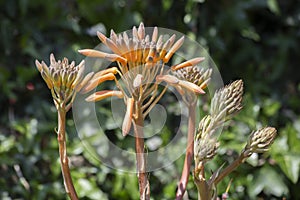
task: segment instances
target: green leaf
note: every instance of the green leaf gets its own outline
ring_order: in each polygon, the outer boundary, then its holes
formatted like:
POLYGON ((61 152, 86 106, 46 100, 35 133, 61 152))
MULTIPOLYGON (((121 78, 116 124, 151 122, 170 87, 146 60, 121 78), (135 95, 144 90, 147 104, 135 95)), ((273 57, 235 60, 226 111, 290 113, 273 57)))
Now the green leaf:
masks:
POLYGON ((297 183, 299 176, 300 163, 300 159, 299 155, 292 154, 288 154, 283 156, 284 162, 284 166, 282 166, 282 168, 285 173, 291 181, 295 184, 297 183))
POLYGON ((256 196, 263 191, 265 194, 270 195, 274 195, 278 197, 282 196, 288 193, 288 189, 284 182, 283 177, 278 175, 277 171, 273 168, 269 166, 264 166, 259 172, 254 175, 253 181, 251 185, 249 187, 249 194, 254 197, 256 196))
POLYGON ((280 130, 281 137, 276 139, 271 149, 271 153, 273 157, 277 162, 280 167, 286 176, 294 183, 298 181, 300 170, 300 156, 299 158, 300 147, 299 140, 297 136, 297 132, 293 127, 291 124, 288 124, 281 132, 280 130))
POLYGON ((4 135, 0 135, 0 154, 2 154, 2 153, 10 151, 10 148, 11 150, 14 146, 15 140, 15 138, 11 136, 9 137, 5 137, 4 135))
POLYGON ((78 193, 79 197, 87 197, 90 199, 96 200, 101 199, 106 200, 107 198, 107 196, 98 188, 97 187, 94 181, 95 180, 89 180, 82 178, 80 179, 78 179, 77 184, 78 184, 77 189, 78 187, 78 193))
POLYGON ((263 109, 264 113, 268 116, 270 117, 276 114, 280 108, 281 106, 282 105, 278 102, 272 99, 268 99, 264 102, 263 109))
POLYGON ((267 4, 269 8, 274 14, 279 15, 280 15, 280 11, 277 0, 268 0, 267 3, 267 4))
POLYGON ((300 137, 299 139, 297 131, 291 124, 288 124, 282 132, 283 135, 286 135, 288 140, 287 140, 289 148, 289 152, 300 152, 300 145, 299 141, 300 137))

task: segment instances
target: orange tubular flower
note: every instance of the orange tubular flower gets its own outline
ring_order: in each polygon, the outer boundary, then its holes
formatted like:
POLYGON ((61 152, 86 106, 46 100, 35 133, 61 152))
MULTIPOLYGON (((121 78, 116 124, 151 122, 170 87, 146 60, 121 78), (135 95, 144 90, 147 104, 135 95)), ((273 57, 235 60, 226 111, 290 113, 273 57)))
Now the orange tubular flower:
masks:
MULTIPOLYGON (((144 156, 144 143, 143 132, 144 120, 147 115, 164 94, 170 85, 176 88, 182 94, 184 99, 189 100, 184 96, 192 96, 195 101, 194 94, 203 94, 206 83, 200 84, 194 80, 186 79, 180 76, 176 76, 176 71, 185 69, 189 67, 193 67, 203 61, 204 57, 199 57, 191 59, 167 69, 166 70, 165 66, 184 43, 184 37, 179 38, 176 42, 176 35, 174 34, 166 40, 163 35, 159 35, 157 26, 153 28, 152 36, 147 34, 143 23, 141 23, 138 28, 134 27, 130 35, 125 32, 118 35, 112 30, 109 38, 99 32, 97 34, 102 43, 110 49, 113 53, 108 53, 97 50, 89 49, 79 50, 80 53, 86 56, 103 58, 117 63, 118 67, 112 70, 108 69, 96 73, 87 84, 83 91, 86 92, 91 90, 104 81, 109 80, 114 80, 119 91, 101 91, 91 95, 85 100, 90 101, 98 101, 108 97, 116 96, 123 99, 127 107, 122 127, 122 131, 124 136, 128 134, 133 124, 134 130, 136 151, 137 169, 139 181, 141 199, 150 199, 150 193, 146 170, 146 159, 144 156), (163 89, 158 89, 160 82, 167 83, 163 89), (120 77, 121 85, 115 76, 117 73, 120 77)), ((189 131, 193 131, 192 127, 189 131)))
POLYGON ((115 96, 119 98, 123 98, 123 93, 119 91, 108 90, 105 90, 101 91, 94 93, 86 98, 86 101, 91 102, 95 101, 99 101, 106 98, 110 97, 115 96))
MULTIPOLYGON (((96 73, 82 90, 84 92, 90 91, 106 80, 114 80, 120 92, 122 92, 125 102, 132 98, 135 105, 139 105, 142 109, 142 113, 144 117, 149 113, 152 108, 164 94, 169 85, 176 87, 183 95, 185 90, 199 94, 204 94, 203 87, 193 82, 175 77, 170 73, 192 66, 196 65, 204 60, 203 56, 188 60, 180 64, 174 66, 169 69, 165 69, 165 65, 184 43, 184 36, 176 40, 175 34, 164 41, 163 36, 158 34, 158 28, 154 27, 151 35, 146 34, 143 22, 138 28, 134 27, 130 36, 125 32, 118 35, 112 30, 109 38, 99 32, 96 34, 102 43, 111 49, 112 53, 108 53, 97 50, 89 49, 79 50, 80 53, 87 56, 103 58, 117 63, 118 67, 106 69, 96 73), (161 82, 167 83, 164 89, 160 90, 158 88, 161 82), (123 84, 120 84, 115 75, 119 75, 123 84)), ((89 98, 89 100, 99 100, 103 99, 102 93, 99 98, 89 98)))

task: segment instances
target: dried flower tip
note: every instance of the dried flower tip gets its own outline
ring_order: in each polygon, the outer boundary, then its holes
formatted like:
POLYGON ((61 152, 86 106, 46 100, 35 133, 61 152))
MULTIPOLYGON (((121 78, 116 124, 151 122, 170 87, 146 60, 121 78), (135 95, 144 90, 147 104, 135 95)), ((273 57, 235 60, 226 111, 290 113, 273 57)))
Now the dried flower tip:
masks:
POLYGON ((127 98, 127 107, 124 119, 122 126, 122 133, 124 137, 129 133, 131 127, 132 121, 133 112, 134 106, 134 100, 133 98, 129 98, 128 100, 127 98))
POLYGON ((102 90, 104 91, 99 91, 95 93, 94 93, 86 98, 85 100, 89 102, 94 102, 102 100, 106 98, 115 96, 119 98, 123 98, 123 93, 121 91, 107 90, 102 90))
POLYGON ((205 58, 203 57, 196 57, 198 58, 194 58, 186 61, 177 65, 171 67, 172 70, 174 71, 187 67, 196 65, 205 60, 205 58))
POLYGON ((270 146, 273 142, 277 134, 277 132, 275 128, 271 127, 268 127, 252 132, 243 151, 244 152, 246 152, 249 157, 252 153, 262 153, 268 151, 268 150, 270 146))

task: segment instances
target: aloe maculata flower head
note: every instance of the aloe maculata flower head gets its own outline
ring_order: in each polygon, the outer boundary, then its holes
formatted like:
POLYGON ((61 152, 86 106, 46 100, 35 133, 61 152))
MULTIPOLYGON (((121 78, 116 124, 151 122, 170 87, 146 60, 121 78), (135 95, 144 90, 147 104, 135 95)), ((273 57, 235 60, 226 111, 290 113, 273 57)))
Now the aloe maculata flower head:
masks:
POLYGON ((171 71, 176 71, 183 68, 196 65, 201 62, 204 58, 200 57, 192 59, 171 67, 167 69, 166 65, 170 60, 176 51, 181 47, 184 42, 184 37, 179 38, 176 42, 176 36, 173 35, 163 42, 163 36, 158 34, 158 28, 154 26, 152 35, 148 35, 142 22, 138 28, 133 27, 131 34, 125 33, 118 35, 112 30, 109 38, 99 32, 97 34, 102 43, 111 49, 112 53, 106 53, 98 50, 86 49, 78 51, 86 56, 103 58, 117 63, 117 67, 109 68, 96 73, 83 89, 85 92, 93 89, 103 82, 109 80, 115 80, 118 90, 112 91, 107 90, 94 93, 85 100, 90 101, 97 101, 110 96, 116 96, 124 99, 127 106, 126 116, 128 120, 124 120, 123 124, 123 134, 126 134, 127 130, 124 130, 130 128, 130 125, 124 125, 124 123, 130 124, 132 118, 135 114, 137 106, 141 107, 142 113, 144 117, 149 113, 152 108, 162 96, 166 92, 167 86, 172 85, 177 88, 188 90, 197 93, 204 93, 201 87, 194 83, 186 80, 182 80, 171 74, 171 71), (166 82, 166 87, 160 90, 158 87, 161 82, 166 82), (120 75, 120 81, 116 79, 116 75, 120 75))
POLYGON ((64 105, 68 111, 71 106, 76 94, 92 76, 92 73, 87 75, 86 77, 83 76, 84 70, 84 60, 79 65, 75 66, 75 62, 73 60, 70 64, 67 58, 64 58, 61 62, 61 60, 56 61, 54 55, 50 53, 50 64, 48 68, 44 61, 40 62, 36 60, 36 66, 51 92, 55 104, 58 109, 64 105))

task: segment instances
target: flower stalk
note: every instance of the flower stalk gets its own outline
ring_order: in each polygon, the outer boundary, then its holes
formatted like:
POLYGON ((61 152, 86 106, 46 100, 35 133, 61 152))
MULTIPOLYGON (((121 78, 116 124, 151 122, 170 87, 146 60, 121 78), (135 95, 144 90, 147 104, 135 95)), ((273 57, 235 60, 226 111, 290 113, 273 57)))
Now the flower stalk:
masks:
POLYGON ((217 140, 217 135, 224 124, 240 111, 242 107, 243 81, 238 80, 222 88, 215 93, 212 99, 211 104, 210 115, 205 116, 200 122, 195 139, 194 148, 195 153, 194 157, 195 161, 194 180, 198 190, 198 199, 204 200, 209 199, 216 199, 216 187, 219 182, 233 171, 249 157, 254 153, 262 153, 267 151, 275 138, 276 134, 276 128, 268 127, 252 132, 244 148, 237 159, 236 159, 223 170, 223 166, 216 170, 208 180, 205 179, 204 172, 205 163, 213 158, 216 154, 219 144, 217 140))
MULTIPOLYGON (((123 122, 122 129, 123 137, 129 133, 132 123, 135 139, 136 151, 137 171, 139 182, 140 199, 150 199, 150 188, 147 177, 146 168, 146 159, 144 153, 144 135, 143 130, 144 120, 151 110, 166 92, 169 86, 173 86, 179 91, 185 91, 194 95, 194 93, 200 94, 204 93, 203 88, 196 84, 187 80, 179 79, 172 74, 172 72, 196 65, 205 59, 201 57, 192 59, 168 68, 164 67, 174 54, 184 43, 184 36, 175 41, 176 36, 172 35, 164 42, 163 35, 159 35, 157 27, 154 28, 151 36, 147 34, 143 23, 141 23, 138 28, 134 27, 130 36, 125 32, 117 36, 113 30, 109 38, 99 32, 97 34, 102 43, 111 49, 112 53, 108 53, 91 49, 78 50, 81 54, 92 57, 96 57, 106 59, 117 63, 117 67, 113 67, 113 70, 107 69, 101 71, 94 74, 83 90, 87 92, 90 91, 106 80, 114 80, 119 91, 109 92, 97 92, 89 96, 86 101, 98 101, 108 97, 116 96, 124 99, 125 105, 127 107, 123 122), (115 76, 120 75, 120 82, 115 76), (159 89, 163 82, 163 89, 159 89)), ((190 125, 188 148, 188 157, 185 165, 185 174, 183 178, 185 186, 187 181, 193 153, 192 153, 194 125, 190 125)), ((190 124, 195 124, 195 117, 192 117, 190 124)), ((193 108, 191 112, 194 112, 195 104, 193 104, 193 108)))
POLYGON ((183 167, 180 181, 179 182, 177 191, 176 196, 176 200, 181 200, 186 190, 187 185, 190 173, 190 168, 193 160, 194 148, 194 142, 195 122, 196 114, 195 110, 196 106, 196 102, 194 102, 188 105, 188 127, 187 146, 186 153, 183 167))
MULTIPOLYGON (((176 200, 181 200, 183 197, 186 190, 190 173, 190 169, 192 162, 194 154, 194 139, 195 125, 196 113, 197 95, 193 92, 183 90, 182 91, 183 87, 179 88, 179 92, 182 93, 182 97, 184 102, 188 108, 188 126, 187 145, 185 158, 181 176, 176 194, 176 200)), ((190 66, 185 68, 180 67, 180 69, 174 73, 179 80, 187 82, 193 84, 203 91, 198 93, 203 94, 208 82, 209 82, 211 74, 211 69, 206 69, 208 70, 201 69, 197 66, 190 66)), ((203 58, 197 60, 203 61, 205 59, 203 58)), ((182 65, 189 62, 185 62, 177 66, 182 65)))
POLYGON ((267 127, 256 131, 252 132, 249 137, 248 141, 246 145, 240 154, 238 158, 223 170, 219 175, 212 179, 210 184, 217 184, 225 177, 233 171, 249 157, 254 153, 262 153, 268 151, 268 150, 270 146, 273 142, 277 134, 277 132, 275 128, 271 127, 267 127))
POLYGON ((135 116, 133 121, 134 129, 135 143, 136 153, 137 169, 139 186, 140 198, 142 200, 149 200, 150 198, 150 187, 149 182, 147 177, 146 168, 147 163, 146 161, 144 145, 144 134, 143 130, 144 122, 144 118, 142 112, 141 107, 139 102, 135 102, 136 104, 136 109, 135 116))
POLYGON ((59 146, 59 152, 61 167, 63 177, 64 181, 64 184, 66 192, 70 198, 72 200, 77 200, 78 198, 76 191, 74 187, 70 172, 69 165, 69 160, 67 156, 66 136, 65 123, 66 125, 66 111, 65 106, 63 103, 62 105, 58 110, 58 123, 57 138, 59 146))
MULTIPOLYGON (((125 114, 122 126, 122 133, 125 138, 133 128, 135 140, 136 162, 136 171, 138 178, 140 200, 150 200, 150 186, 147 171, 147 156, 145 152, 144 131, 144 121, 151 110, 162 97, 170 86, 174 87, 181 96, 188 109, 188 128, 186 153, 183 167, 176 194, 176 200, 182 200, 186 190, 193 158, 195 162, 195 167, 193 171, 194 182, 198 191, 198 200, 204 200, 217 199, 216 185, 254 153, 263 153, 268 151, 276 136, 277 132, 275 128, 268 127, 252 132, 244 148, 236 160, 223 169, 223 165, 206 180, 205 175, 205 164, 215 156, 219 146, 218 137, 223 125, 242 109, 243 80, 235 81, 216 92, 212 99, 210 113, 201 120, 195 135, 195 128, 197 95, 204 94, 212 73, 212 69, 202 69, 197 65, 203 61, 205 57, 197 57, 172 66, 169 68, 165 66, 184 43, 184 36, 175 41, 175 34, 166 39, 163 34, 159 36, 157 26, 153 30, 152 35, 147 35, 143 22, 137 27, 133 27, 132 34, 125 33, 118 35, 112 30, 109 38, 98 31, 97 36, 113 53, 108 53, 91 49, 78 50, 81 54, 92 57, 97 57, 116 62, 117 66, 102 70, 96 73, 91 72, 84 77, 84 60, 76 67, 74 61, 70 63, 67 58, 56 61, 54 55, 50 54, 50 63, 49 67, 43 62, 36 61, 36 66, 45 82, 50 90, 58 116, 58 126, 56 130, 61 168, 65 190, 71 200, 77 200, 78 198, 71 176, 67 153, 66 130, 66 114, 71 108, 77 92, 87 93, 93 90, 99 85, 106 81, 115 81, 117 90, 104 90, 95 92, 86 97, 86 102, 94 102, 113 97, 122 98, 126 106, 125 114)), ((231 182, 222 198, 226 199, 231 182)))
POLYGON ((59 147, 59 152, 62 175, 63 175, 65 191, 72 200, 77 200, 78 198, 76 191, 74 187, 70 172, 69 165, 69 160, 67 155, 66 134, 66 114, 72 106, 76 93, 82 89, 92 76, 92 74, 89 74, 83 77, 84 67, 84 60, 76 67, 74 61, 69 64, 68 58, 64 58, 61 62, 61 60, 56 61, 54 55, 50 53, 50 63, 49 67, 43 62, 36 61, 36 66, 51 92, 54 103, 57 110, 58 116, 58 128, 56 131, 57 135, 57 139, 59 147))

